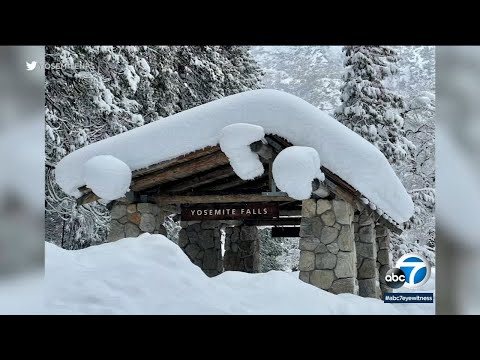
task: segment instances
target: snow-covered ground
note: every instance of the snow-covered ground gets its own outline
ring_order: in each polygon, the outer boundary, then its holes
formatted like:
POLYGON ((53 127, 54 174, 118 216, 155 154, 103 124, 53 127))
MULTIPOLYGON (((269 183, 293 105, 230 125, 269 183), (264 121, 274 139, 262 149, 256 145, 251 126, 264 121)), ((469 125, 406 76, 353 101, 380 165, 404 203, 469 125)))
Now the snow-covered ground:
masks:
MULTIPOLYGON (((46 289, 46 312, 50 314, 409 314, 434 314, 434 304, 385 304, 379 300, 363 298, 349 294, 334 295, 300 281, 297 274, 275 271, 258 274, 250 274, 239 272, 226 272, 214 278, 208 278, 197 266, 193 265, 180 248, 162 235, 143 234, 136 238, 130 238, 74 251, 64 250, 50 243, 46 243, 45 277, 46 289)), ((433 277, 422 290, 431 290, 435 287, 433 277)))

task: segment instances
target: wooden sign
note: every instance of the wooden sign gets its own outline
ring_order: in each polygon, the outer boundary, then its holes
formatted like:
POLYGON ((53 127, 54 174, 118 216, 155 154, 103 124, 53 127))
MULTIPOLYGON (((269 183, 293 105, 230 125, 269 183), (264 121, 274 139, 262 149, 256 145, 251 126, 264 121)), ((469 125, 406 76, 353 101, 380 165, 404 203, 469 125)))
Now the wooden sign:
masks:
POLYGON ((253 219, 275 219, 279 217, 279 208, 277 203, 255 203, 233 204, 220 204, 206 204, 184 205, 181 206, 181 220, 187 221, 202 220, 230 220, 253 219))

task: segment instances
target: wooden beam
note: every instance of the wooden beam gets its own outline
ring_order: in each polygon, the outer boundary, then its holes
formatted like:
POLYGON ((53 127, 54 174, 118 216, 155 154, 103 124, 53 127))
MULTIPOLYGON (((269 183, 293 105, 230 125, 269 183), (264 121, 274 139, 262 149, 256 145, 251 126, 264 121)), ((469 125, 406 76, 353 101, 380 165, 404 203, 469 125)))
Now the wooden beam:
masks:
POLYGON ((97 195, 90 191, 91 192, 86 193, 79 198, 77 200, 77 205, 84 205, 95 201, 101 199, 97 195))
POLYGON ((166 187, 161 190, 167 193, 184 191, 217 181, 218 180, 236 175, 230 165, 227 165, 211 171, 205 174, 199 176, 195 176, 174 184, 166 187))
POLYGON ((361 205, 359 204, 361 203, 357 197, 341 187, 326 178, 324 182, 328 189, 330 190, 336 195, 349 203, 354 206, 354 208, 358 210, 361 205))
POLYGON ((228 164, 229 160, 223 152, 217 150, 217 152, 186 162, 172 166, 166 169, 146 175, 140 178, 135 178, 133 185, 131 186, 131 190, 136 191, 141 191, 160 184, 184 178, 200 172, 206 171, 219 166, 228 164))
MULTIPOLYGON (((132 172, 132 179, 141 178, 145 175, 153 173, 158 171, 167 169, 167 168, 187 162, 216 152, 220 152, 220 148, 217 144, 217 146, 210 146, 170 160, 165 161, 155 164, 143 169, 136 170, 132 172)), ((86 194, 91 192, 91 189, 85 185, 79 188, 82 193, 86 194)), ((135 180, 132 180, 131 186, 135 185, 135 180)))
POLYGON ((162 195, 152 196, 152 198, 156 203, 161 205, 166 204, 188 204, 211 203, 226 203, 259 202, 293 201, 293 199, 287 196, 266 196, 259 194, 237 194, 235 195, 209 195, 197 196, 175 195, 162 195))
POLYGON ((195 151, 185 155, 169 160, 161 162, 157 164, 152 165, 146 168, 137 170, 132 172, 132 178, 138 177, 155 172, 159 170, 163 170, 169 167, 190 161, 213 153, 220 151, 220 147, 218 146, 210 146, 200 150, 195 151))
POLYGON ((255 189, 262 189, 264 186, 266 190, 267 188, 268 190, 268 178, 266 174, 262 175, 262 176, 252 180, 247 181, 242 184, 239 184, 233 187, 228 188, 233 191, 233 190, 238 191, 242 190, 255 189))
POLYGON ((331 180, 336 184, 351 192, 354 196, 360 197, 361 195, 357 190, 348 183, 325 167, 321 166, 321 171, 331 180))
POLYGON ((383 225, 389 229, 391 231, 399 235, 404 231, 400 228, 389 222, 389 221, 382 217, 379 218, 378 223, 383 225))
POLYGON ((301 210, 302 205, 302 201, 300 200, 297 200, 293 201, 285 202, 279 205, 283 208, 281 209, 295 209, 295 210, 299 209, 301 210))
POLYGON ((210 187, 205 188, 205 190, 212 191, 218 191, 227 189, 241 185, 247 183, 247 181, 241 179, 236 176, 232 179, 232 180, 226 183, 220 184, 210 187))
POLYGON ((270 134, 266 136, 269 137, 273 139, 283 147, 286 148, 292 146, 293 144, 289 142, 289 141, 282 137, 278 135, 270 134))
POLYGON ((268 160, 272 159, 274 154, 273 148, 269 145, 265 144, 260 140, 250 144, 250 148, 253 152, 257 154, 262 158, 268 160))
POLYGON ((276 219, 269 219, 247 220, 249 219, 244 220, 244 224, 246 225, 253 226, 267 226, 271 225, 278 226, 284 225, 285 226, 299 226, 301 222, 301 218, 280 218, 276 219))
POLYGON ((253 180, 243 180, 235 175, 225 179, 220 179, 220 181, 215 181, 214 183, 205 185, 195 190, 199 193, 196 195, 208 195, 212 192, 218 191, 222 194, 224 189, 229 191, 232 190, 238 191, 245 190, 255 190, 267 185, 267 181, 266 174, 260 177, 253 180))
POLYGON ((280 216, 301 216, 301 209, 285 210, 284 211, 281 207, 280 210, 280 216))
POLYGON ((265 139, 267 140, 268 144, 274 148, 277 153, 281 152, 285 147, 280 144, 275 140, 271 137, 270 136, 266 136, 265 139))
POLYGON ((79 190, 79 191, 83 193, 87 193, 91 192, 91 189, 89 188, 85 185, 77 189, 79 190))

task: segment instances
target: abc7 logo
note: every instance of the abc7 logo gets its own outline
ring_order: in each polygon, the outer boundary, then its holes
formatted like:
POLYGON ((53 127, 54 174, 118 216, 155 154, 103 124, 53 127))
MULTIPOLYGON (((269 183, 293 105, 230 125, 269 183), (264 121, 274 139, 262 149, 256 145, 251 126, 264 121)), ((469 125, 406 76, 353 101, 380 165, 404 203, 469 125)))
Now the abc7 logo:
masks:
POLYGON ((391 288, 396 289, 405 285, 405 287, 413 289, 420 287, 428 281, 431 271, 430 264, 424 256, 419 254, 410 253, 402 256, 397 262, 395 268, 388 270, 385 276, 385 283, 391 288))
POLYGON ((388 270, 385 276, 385 281, 390 288, 396 289, 402 287, 404 284, 406 279, 405 274, 401 269, 397 268, 393 268, 389 270, 388 270))

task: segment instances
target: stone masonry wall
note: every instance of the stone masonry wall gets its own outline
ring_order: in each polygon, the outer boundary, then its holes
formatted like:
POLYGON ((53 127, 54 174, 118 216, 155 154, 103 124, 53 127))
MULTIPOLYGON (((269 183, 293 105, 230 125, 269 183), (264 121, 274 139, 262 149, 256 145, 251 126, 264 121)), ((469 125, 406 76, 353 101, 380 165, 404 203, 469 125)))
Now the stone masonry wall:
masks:
POLYGON ((260 244, 258 236, 258 231, 256 226, 245 226, 229 227, 225 228, 225 243, 224 266, 225 271, 240 271, 250 273, 256 273, 260 271, 260 244))
POLYGON ((179 240, 178 244, 184 251, 193 263, 201 268, 207 276, 213 277, 223 272, 223 262, 221 248, 221 231, 219 222, 215 221, 188 221, 190 222, 182 221, 181 224, 182 228, 179 234, 179 240))
POLYGON ((376 228, 376 242, 378 251, 377 254, 377 266, 379 273, 379 277, 382 299, 385 292, 392 292, 392 289, 387 286, 385 280, 385 276, 390 267, 392 267, 389 247, 390 245, 390 235, 388 230, 384 225, 377 224, 375 230, 376 228))
POLYGON ((359 288, 359 295, 365 297, 380 298, 381 296, 379 280, 379 275, 377 265, 377 249, 375 225, 375 221, 373 217, 373 212, 367 208, 358 215, 358 225, 354 225, 354 227, 358 227, 358 231, 355 235, 355 239, 357 262, 357 273, 359 288))
POLYGON ((227 220, 222 221, 181 221, 182 228, 179 235, 179 245, 185 252, 192 262, 203 270, 208 276, 213 277, 225 271, 239 271, 252 273, 259 272, 260 266, 260 246, 258 236, 258 231, 256 226, 245 226, 241 221, 227 220), (225 252, 222 258, 221 239, 223 229, 225 232, 225 252))
POLYGON ((302 219, 300 227, 300 258, 299 267, 301 280, 328 291, 336 294, 343 293, 349 293, 358 294, 356 259, 356 252, 354 238, 353 216, 354 211, 352 206, 343 200, 309 199, 303 201, 302 210, 302 219))
POLYGON ((168 211, 162 210, 161 206, 154 204, 147 203, 129 204, 115 202, 111 210, 111 220, 109 233, 107 239, 109 242, 118 240, 122 238, 131 237, 136 237, 142 233, 159 234, 166 235, 166 230, 163 224, 165 217, 171 213, 168 211))

